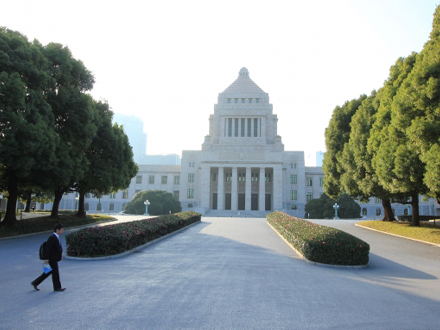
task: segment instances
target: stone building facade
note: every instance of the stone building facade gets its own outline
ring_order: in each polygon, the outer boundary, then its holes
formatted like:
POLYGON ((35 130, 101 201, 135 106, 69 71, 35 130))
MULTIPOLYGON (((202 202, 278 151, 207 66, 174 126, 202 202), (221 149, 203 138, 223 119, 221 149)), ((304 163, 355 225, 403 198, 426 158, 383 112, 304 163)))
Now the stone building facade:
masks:
MULTIPOLYGON (((208 216, 262 216, 274 210, 281 210, 294 216, 305 217, 305 204, 312 199, 319 198, 323 191, 324 175, 320 166, 305 166, 304 151, 285 151, 281 136, 278 135, 277 126, 278 119, 269 100, 269 95, 252 81, 246 68, 241 68, 237 79, 218 96, 218 100, 214 107, 214 113, 209 116, 209 135, 205 136, 201 150, 183 150, 181 165, 139 165, 139 172, 132 180, 130 185, 126 190, 98 198, 89 195, 85 197, 86 209, 92 212, 119 212, 123 210, 126 203, 130 201, 136 192, 143 190, 164 190, 173 194, 181 203, 183 210, 195 210, 208 216)), ((371 198, 369 203, 361 205, 361 217, 369 219, 380 219, 383 215, 381 200, 371 198)), ((425 201, 420 199, 420 215, 440 215, 440 209, 433 199, 425 201)), ((71 209, 78 206, 74 193, 63 197, 59 208, 71 209)), ((406 205, 392 204, 396 215, 412 214, 406 205)), ((39 208, 51 208, 50 204, 39 208)))

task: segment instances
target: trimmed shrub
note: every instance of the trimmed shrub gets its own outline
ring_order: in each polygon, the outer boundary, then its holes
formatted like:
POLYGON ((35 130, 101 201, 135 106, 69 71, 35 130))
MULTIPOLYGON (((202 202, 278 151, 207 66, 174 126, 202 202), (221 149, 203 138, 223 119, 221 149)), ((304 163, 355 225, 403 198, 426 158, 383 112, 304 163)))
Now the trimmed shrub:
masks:
POLYGON ((341 230, 320 225, 298 218, 296 218, 281 212, 276 211, 267 215, 267 222, 282 236, 291 244, 308 260, 324 264, 341 265, 367 265, 369 260, 369 254, 370 246, 362 240, 341 230))
POLYGON ((93 257, 113 255, 127 251, 160 237, 185 227, 201 220, 201 214, 189 211, 154 218, 106 226, 85 228, 66 235, 67 255, 77 257, 93 257))

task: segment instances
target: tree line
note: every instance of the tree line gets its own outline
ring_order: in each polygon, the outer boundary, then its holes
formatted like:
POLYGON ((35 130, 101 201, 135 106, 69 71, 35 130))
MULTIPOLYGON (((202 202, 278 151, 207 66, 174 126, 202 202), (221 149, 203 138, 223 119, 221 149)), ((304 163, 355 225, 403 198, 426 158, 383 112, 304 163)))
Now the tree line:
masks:
POLYGON ((94 100, 88 93, 93 87, 95 81, 93 75, 80 60, 74 58, 68 47, 57 43, 50 43, 44 47, 37 39, 31 42, 19 32, 0 27, 0 188, 7 197, 7 210, 1 225, 12 225, 16 221, 15 210, 17 200, 20 196, 26 199, 33 194, 53 196, 52 217, 57 217, 59 204, 64 193, 77 191, 80 195, 78 215, 84 215, 84 197, 86 193, 92 193, 96 196, 127 188, 139 169, 133 160, 133 153, 122 127, 112 123, 113 112, 107 102, 94 100))
POLYGON ((367 201, 370 196, 381 198, 384 211, 384 220, 394 220, 391 202, 408 203, 412 206, 412 225, 419 226, 419 195, 427 195, 440 201, 440 18, 440 6, 435 10, 432 30, 429 39, 420 53, 413 53, 406 57, 400 57, 390 69, 389 77, 379 90, 347 102, 342 106, 337 106, 333 111, 332 117, 325 132, 326 152, 323 163, 323 171, 325 175, 324 190, 330 197, 335 198, 344 192, 363 201, 367 201))

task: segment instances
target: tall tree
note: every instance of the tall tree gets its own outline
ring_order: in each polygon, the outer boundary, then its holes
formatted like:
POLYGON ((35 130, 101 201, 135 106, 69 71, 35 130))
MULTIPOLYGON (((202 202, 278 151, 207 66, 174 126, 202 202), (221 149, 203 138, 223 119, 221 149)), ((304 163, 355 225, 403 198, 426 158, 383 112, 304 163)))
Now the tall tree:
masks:
POLYGON ((84 194, 91 191, 94 195, 104 195, 114 191, 124 189, 128 187, 132 178, 136 175, 138 168, 133 159, 133 153, 127 137, 122 128, 115 124, 112 127, 112 118, 113 114, 107 102, 95 102, 95 106, 98 114, 95 119, 97 127, 97 133, 93 138, 92 142, 86 152, 86 156, 89 164, 88 168, 83 174, 77 184, 77 190, 80 194, 78 213, 79 216, 85 215, 84 202, 84 194))
POLYGON ((346 143, 348 143, 351 129, 350 124, 352 118, 363 101, 367 96, 362 94, 359 99, 355 99, 351 101, 347 101, 342 107, 338 106, 334 109, 329 125, 325 131, 325 141, 327 150, 324 157, 323 166, 323 171, 325 175, 324 188, 325 193, 329 196, 336 199, 343 191, 340 180, 344 172, 342 164, 342 154, 346 143))
POLYGON ((425 45, 418 58, 411 73, 405 82, 399 93, 396 106, 397 123, 405 125, 409 151, 413 154, 419 155, 423 165, 414 170, 419 171, 425 167, 424 171, 420 171, 424 174, 423 182, 427 189, 428 194, 440 201, 440 60, 439 56, 440 52, 440 6, 438 6, 434 15, 433 25, 429 40, 425 45))
POLYGON ((42 46, 36 40, 32 43, 28 42, 27 38, 18 32, 0 28, 0 189, 8 191, 7 210, 2 225, 10 226, 16 222, 15 207, 19 191, 29 185, 29 181, 34 179, 46 166, 54 165, 55 146, 58 140, 53 128, 53 117, 50 104, 46 101, 46 95, 53 81, 48 72, 49 63, 42 52, 42 46))
POLYGON ((87 170, 89 165, 85 153, 96 133, 95 117, 96 113, 92 97, 85 93, 93 88, 94 78, 81 61, 74 58, 68 48, 60 44, 50 43, 44 49, 44 54, 50 62, 50 67, 49 71, 55 82, 47 96, 48 101, 51 106, 55 119, 55 130, 59 137, 59 142, 56 147, 57 162, 55 166, 47 168, 44 183, 45 187, 52 190, 55 196, 52 210, 51 217, 57 217, 59 204, 64 193, 76 190, 75 185, 87 170))

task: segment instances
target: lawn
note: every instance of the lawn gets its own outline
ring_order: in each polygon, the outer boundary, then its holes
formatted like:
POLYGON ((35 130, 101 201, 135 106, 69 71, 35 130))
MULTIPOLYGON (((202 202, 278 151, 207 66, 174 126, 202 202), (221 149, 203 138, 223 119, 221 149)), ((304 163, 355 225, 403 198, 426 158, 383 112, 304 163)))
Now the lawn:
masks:
MULTIPOLYGON (((60 222, 66 228, 99 223, 115 220, 113 217, 106 215, 91 214, 84 217, 78 217, 74 215, 59 215, 59 218, 55 219, 50 218, 50 216, 19 220, 13 227, 0 227, 0 238, 41 232, 54 230, 53 229, 56 223, 60 222)), ((18 215, 16 219, 19 219, 18 215)))
POLYGON ((440 244, 440 227, 435 227, 431 224, 425 223, 422 222, 420 227, 416 227, 412 226, 407 222, 399 222, 395 221, 391 222, 383 221, 363 221, 356 224, 363 227, 371 228, 380 231, 410 238, 428 242, 438 244, 440 244))

